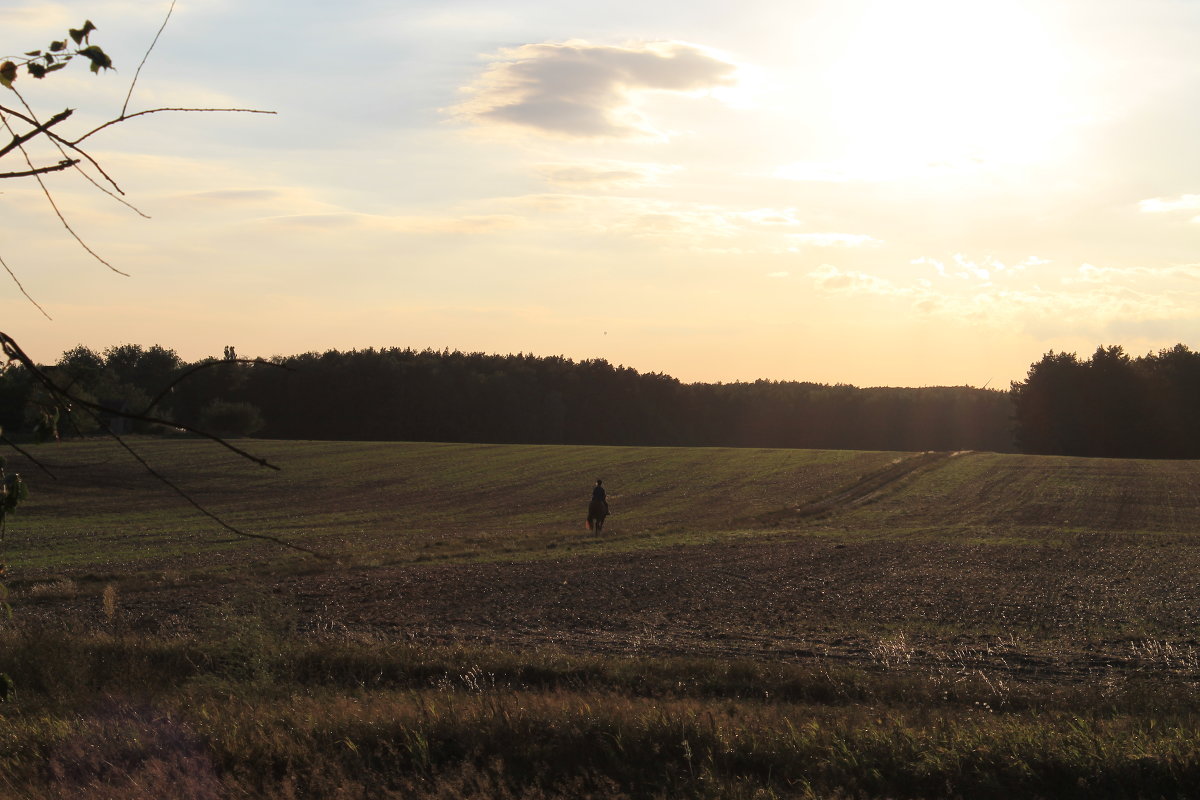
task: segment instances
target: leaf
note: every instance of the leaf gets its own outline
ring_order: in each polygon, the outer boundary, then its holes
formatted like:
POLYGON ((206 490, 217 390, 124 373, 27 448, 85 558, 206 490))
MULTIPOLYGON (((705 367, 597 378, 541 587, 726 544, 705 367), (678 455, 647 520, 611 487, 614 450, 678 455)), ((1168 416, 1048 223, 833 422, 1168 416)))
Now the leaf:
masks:
POLYGON ((58 52, 62 50, 66 49, 67 45, 65 40, 60 41, 55 41, 50 44, 49 50, 53 52, 58 52))
POLYGON ((112 69, 112 64, 111 59, 100 47, 92 45, 80 50, 79 54, 87 58, 91 61, 90 69, 93 73, 97 73, 101 69, 112 69))
POLYGON ((34 62, 30 62, 26 65, 29 74, 38 79, 44 78, 47 71, 46 67, 44 65, 34 62))
POLYGON ((0 66, 0 84, 7 88, 12 88, 12 84, 17 76, 17 66, 11 61, 5 61, 0 66))
POLYGON ((42 54, 41 50, 35 50, 24 53, 24 55, 31 57, 37 57, 42 54))
POLYGON ((86 20, 81 29, 70 29, 69 33, 76 45, 80 45, 96 27, 90 20, 86 20))

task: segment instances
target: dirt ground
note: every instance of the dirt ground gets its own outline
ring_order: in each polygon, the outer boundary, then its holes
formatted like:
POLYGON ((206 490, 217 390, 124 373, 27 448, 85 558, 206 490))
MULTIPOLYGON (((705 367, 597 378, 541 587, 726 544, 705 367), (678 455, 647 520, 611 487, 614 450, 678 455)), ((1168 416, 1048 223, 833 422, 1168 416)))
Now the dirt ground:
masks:
MULTIPOLYGON (((1189 537, 1084 536, 1052 546, 1011 546, 931 540, 912 541, 780 535, 768 538, 613 555, 524 562, 337 569, 260 581, 149 584, 119 588, 118 624, 130 630, 164 634, 200 625, 207 610, 231 598, 260 593, 295 615, 298 635, 313 631, 396 640, 482 644, 524 649, 551 646, 571 652, 787 660, 821 659, 893 667, 987 668, 1052 679, 1137 671, 1199 675, 1200 551, 1189 537)), ((47 594, 16 599, 25 618, 100 626, 100 587, 81 586, 74 596, 47 594)))

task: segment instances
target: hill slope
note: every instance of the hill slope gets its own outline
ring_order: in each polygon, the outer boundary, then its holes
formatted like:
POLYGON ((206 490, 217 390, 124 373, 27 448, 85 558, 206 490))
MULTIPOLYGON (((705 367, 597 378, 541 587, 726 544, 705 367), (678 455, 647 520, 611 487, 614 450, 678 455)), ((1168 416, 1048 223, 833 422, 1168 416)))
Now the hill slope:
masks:
MULTIPOLYGON (((401 563, 415 561, 541 557, 549 546, 605 551, 771 533, 805 537, 834 533, 858 538, 920 534, 986 540, 1015 539, 1046 544, 1074 534, 1123 533, 1191 534, 1200 522, 1200 462, 1112 460, 979 453, 935 454, 707 448, 629 448, 406 443, 252 442, 248 448, 282 467, 278 473, 245 463, 206 442, 145 440, 135 444, 157 469, 234 526, 314 547, 350 563, 401 563), (613 515, 604 538, 588 536, 582 525, 590 487, 597 476, 606 479, 613 515)), ((232 537, 203 517, 107 441, 93 441, 42 448, 34 452, 59 478, 51 481, 17 456, 10 463, 34 485, 34 497, 10 523, 8 556, 17 570, 123 570, 243 565, 247 556, 274 561, 288 554, 276 546, 232 537)))
POLYGON ((870 660, 894 650, 906 664, 988 663, 1034 675, 1086 674, 1096 667, 1142 670, 1149 652, 1172 655, 1159 668, 1184 668, 1198 654, 1193 635, 1200 618, 1197 464, 997 455, 702 449, 585 448, 424 444, 253 443, 253 448, 286 467, 280 474, 241 465, 201 442, 140 442, 154 463, 235 525, 305 543, 337 557, 329 562, 226 535, 98 443, 71 444, 42 452, 61 477, 57 489, 39 481, 33 503, 12 521, 8 546, 19 600, 29 612, 84 620, 100 616, 99 590, 106 581, 120 583, 122 618, 150 630, 187 627, 205 607, 251 587, 284 598, 306 626, 436 641, 484 641, 525 648, 548 643, 583 651, 870 660), (611 489, 614 515, 604 537, 592 536, 582 526, 589 486, 600 475, 611 489), (29 592, 29 583, 73 576, 73 590, 29 592))

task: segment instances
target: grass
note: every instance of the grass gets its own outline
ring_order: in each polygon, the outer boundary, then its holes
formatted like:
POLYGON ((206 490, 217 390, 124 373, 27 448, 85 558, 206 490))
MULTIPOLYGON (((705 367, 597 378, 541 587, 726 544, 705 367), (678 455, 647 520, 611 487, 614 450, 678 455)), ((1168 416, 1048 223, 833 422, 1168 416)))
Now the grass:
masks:
POLYGON ((546 651, 522 654, 474 648, 431 648, 400 644, 298 641, 286 635, 286 619, 234 614, 199 638, 166 642, 103 634, 65 636, 9 632, 1 664, 25 688, 0 718, 0 785, 20 788, 24 797, 254 796, 259 797, 770 797, 1129 797, 1188 796, 1198 776, 1196 689, 1134 680, 1107 686, 998 683, 982 674, 915 675, 891 670, 885 656, 875 671, 819 663, 803 665, 685 659, 616 659, 546 651))
MULTIPOLYGON (((252 442, 248 449, 286 467, 277 473, 242 462, 203 442, 142 440, 135 444, 151 463, 232 524, 318 548, 344 560, 398 563, 436 558, 444 561, 515 556, 538 557, 548 543, 580 540, 589 488, 597 476, 611 476, 613 515, 608 538, 588 543, 594 548, 642 547, 645 536, 687 543, 698 533, 718 534, 742 527, 757 514, 819 495, 893 458, 895 454, 706 448, 510 447, 494 445, 252 442)), ((212 565, 216 568, 240 565, 246 554, 275 562, 289 558, 276 547, 231 540, 104 440, 37 449, 36 454, 59 473, 59 481, 36 480, 35 499, 12 527, 9 552, 15 568, 27 573, 82 569, 212 565)), ((35 470, 13 458, 14 466, 31 479, 35 470)))
POLYGON ((8 553, 14 617, 0 628, 0 671, 13 677, 17 695, 0 706, 0 796, 110 798, 188 797, 661 798, 1189 797, 1200 779, 1200 613, 1199 464, 964 454, 955 456, 811 451, 251 442, 249 447, 286 467, 280 474, 239 464, 203 442, 136 441, 155 465, 232 523, 329 551, 337 560, 317 561, 216 530, 100 441, 36 450, 61 479, 53 485, 20 465, 35 495, 9 522, 8 553), (581 519, 595 477, 610 486, 614 515, 604 536, 586 534, 581 519))

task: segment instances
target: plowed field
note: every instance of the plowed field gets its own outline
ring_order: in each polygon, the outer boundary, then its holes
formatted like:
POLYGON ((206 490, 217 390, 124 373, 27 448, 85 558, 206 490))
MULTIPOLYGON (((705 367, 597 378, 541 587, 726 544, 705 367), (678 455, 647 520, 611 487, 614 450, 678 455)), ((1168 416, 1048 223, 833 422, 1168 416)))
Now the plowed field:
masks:
POLYGON ((116 585, 121 624, 147 632, 186 629, 214 604, 246 591, 268 593, 297 614, 301 628, 389 638, 558 648, 587 652, 843 661, 892 668, 1007 671, 1024 679, 1082 680, 1125 671, 1196 677, 1200 670, 1200 463, 1099 460, 969 453, 891 453, 708 449, 659 449, 343 443, 249 443, 283 470, 256 469, 204 443, 144 441, 134 445, 193 498, 237 528, 302 544, 329 556, 318 559, 223 531, 106 443, 71 443, 34 451, 58 480, 9 459, 29 480, 35 495, 10 522, 6 546, 14 603, 25 614, 84 626, 101 617, 100 589, 116 585), (602 537, 582 526, 594 478, 604 477, 614 512, 602 537))

